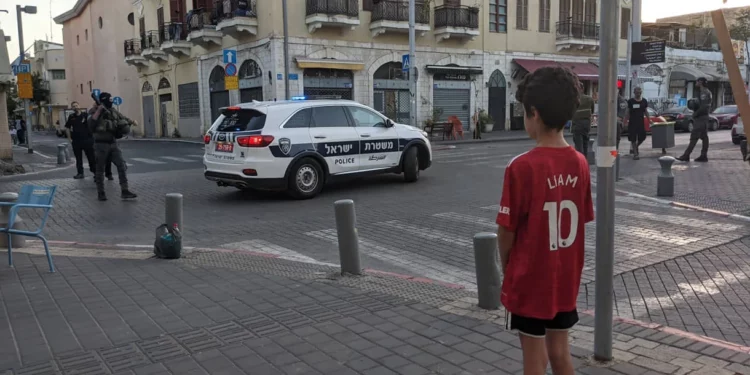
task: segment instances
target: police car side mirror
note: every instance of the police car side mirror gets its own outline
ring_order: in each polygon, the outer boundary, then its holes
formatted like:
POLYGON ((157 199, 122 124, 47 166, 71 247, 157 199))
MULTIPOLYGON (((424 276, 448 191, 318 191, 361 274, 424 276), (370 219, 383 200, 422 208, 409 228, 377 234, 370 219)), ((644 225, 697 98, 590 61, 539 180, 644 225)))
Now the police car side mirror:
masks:
POLYGON ((394 126, 394 124, 392 120, 388 119, 386 119, 385 126, 386 128, 390 128, 394 126))

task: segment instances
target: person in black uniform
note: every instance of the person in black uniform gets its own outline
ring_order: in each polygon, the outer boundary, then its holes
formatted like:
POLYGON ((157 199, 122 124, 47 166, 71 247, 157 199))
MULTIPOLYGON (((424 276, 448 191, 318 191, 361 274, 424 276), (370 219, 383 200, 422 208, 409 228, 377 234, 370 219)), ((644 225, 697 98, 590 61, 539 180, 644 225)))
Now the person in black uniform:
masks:
POLYGON ((642 90, 639 86, 634 89, 635 97, 628 100, 628 137, 631 144, 631 149, 633 150, 634 160, 639 160, 639 145, 644 142, 646 138, 645 122, 644 118, 647 112, 648 102, 642 96, 642 90))
POLYGON ((686 162, 690 161, 690 156, 699 139, 702 143, 702 147, 700 156, 694 160, 697 162, 708 162, 707 153, 709 146, 708 130, 709 116, 713 102, 712 101, 712 93, 706 86, 707 82, 707 78, 701 77, 696 82, 696 88, 700 89, 697 106, 693 113, 693 128, 691 132, 690 142, 683 155, 677 158, 677 160, 686 162))
MULTIPOLYGON (((71 141, 73 150, 76 160, 77 173, 73 179, 84 179, 83 159, 84 153, 87 158, 90 172, 93 174, 95 173, 96 162, 94 150, 94 143, 93 136, 89 129, 87 124, 88 114, 86 111, 82 111, 78 102, 75 101, 71 103, 71 107, 75 112, 69 116, 64 127, 69 130, 69 138, 71 141)), ((112 180, 111 164, 107 163, 106 174, 108 179, 112 180)))

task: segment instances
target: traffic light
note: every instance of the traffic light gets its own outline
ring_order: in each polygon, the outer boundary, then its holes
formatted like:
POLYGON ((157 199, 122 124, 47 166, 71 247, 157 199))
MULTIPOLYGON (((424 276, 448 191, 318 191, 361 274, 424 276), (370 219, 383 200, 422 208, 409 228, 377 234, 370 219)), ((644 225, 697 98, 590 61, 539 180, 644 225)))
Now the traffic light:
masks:
POLYGON ((618 89, 622 89, 624 86, 624 81, 622 80, 617 80, 617 87, 618 89))

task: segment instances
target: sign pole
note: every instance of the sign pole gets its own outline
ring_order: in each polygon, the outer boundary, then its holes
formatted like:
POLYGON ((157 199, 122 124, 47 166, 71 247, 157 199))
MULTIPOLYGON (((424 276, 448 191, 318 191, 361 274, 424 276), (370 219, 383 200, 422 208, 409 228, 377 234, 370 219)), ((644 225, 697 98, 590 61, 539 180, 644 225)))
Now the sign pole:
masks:
POLYGON ((596 152, 597 178, 596 252, 595 271, 595 318, 594 357, 601 361, 611 361, 613 340, 613 298, 614 240, 615 176, 614 166, 617 154, 616 145, 616 132, 617 96, 615 91, 617 82, 620 6, 620 0, 602 0, 600 12, 601 26, 599 83, 600 102, 598 112, 599 123, 598 144, 596 152))
MULTIPOLYGON (((712 19, 726 68, 733 94, 741 117, 746 119, 750 117, 750 103, 744 82, 739 69, 739 65, 732 46, 731 39, 724 16, 723 11, 720 9, 711 12, 712 19)), ((749 134, 750 126, 750 121, 743 121, 745 134, 749 134)))
POLYGON ((626 73, 627 75, 626 80, 626 84, 627 92, 626 99, 630 99, 633 94, 632 79, 632 47, 633 23, 629 22, 628 26, 627 45, 627 50, 626 73))
MULTIPOLYGON (((32 121, 32 117, 30 113, 30 104, 29 99, 24 99, 24 114, 27 120, 26 123, 26 129, 25 136, 29 154, 33 154, 32 138, 33 128, 32 121)), ((18 30, 19 50, 19 65, 23 64, 25 60, 22 17, 22 8, 20 5, 16 5, 18 30)))
POLYGON ((415 56, 416 52, 415 33, 416 13, 415 4, 415 0, 409 0, 409 69, 409 76, 410 102, 410 125, 419 128, 417 121, 417 83, 418 75, 415 56))

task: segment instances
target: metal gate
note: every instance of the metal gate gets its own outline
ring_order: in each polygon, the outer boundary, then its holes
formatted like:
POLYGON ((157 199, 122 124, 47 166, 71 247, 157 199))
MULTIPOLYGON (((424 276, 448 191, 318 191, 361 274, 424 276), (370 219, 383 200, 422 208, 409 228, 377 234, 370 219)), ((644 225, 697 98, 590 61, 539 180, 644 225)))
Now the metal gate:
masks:
POLYGON ((489 81, 489 95, 488 112, 494 123, 493 131, 500 131, 505 130, 506 100, 506 81, 503 75, 499 70, 495 70, 492 74, 489 81))
POLYGON ((310 99, 342 99, 353 100, 353 75, 351 71, 345 70, 323 69, 305 69, 303 74, 304 82, 304 95, 310 99))
POLYGON ((160 116, 161 132, 160 137, 170 137, 169 130, 169 123, 170 121, 167 107, 171 105, 172 98, 171 94, 165 94, 159 96, 160 108, 160 116))
POLYGON ((147 137, 156 137, 155 107, 154 102, 154 98, 152 95, 142 97, 142 102, 144 121, 144 135, 147 137))
POLYGON ((216 92, 211 92, 210 96, 211 112, 211 124, 219 117, 220 113, 220 108, 230 106, 229 91, 218 91, 216 92))
POLYGON ((442 108, 443 111, 441 116, 440 121, 445 121, 450 116, 456 116, 462 123, 465 130, 468 130, 470 125, 470 89, 453 89, 435 88, 433 91, 433 108, 442 108))
POLYGON ((406 124, 410 124, 410 94, 408 90, 374 90, 374 108, 378 111, 397 123, 406 124))
POLYGON ((253 87, 255 88, 240 89, 240 103, 248 103, 254 100, 259 101, 263 100, 263 87, 253 87))

